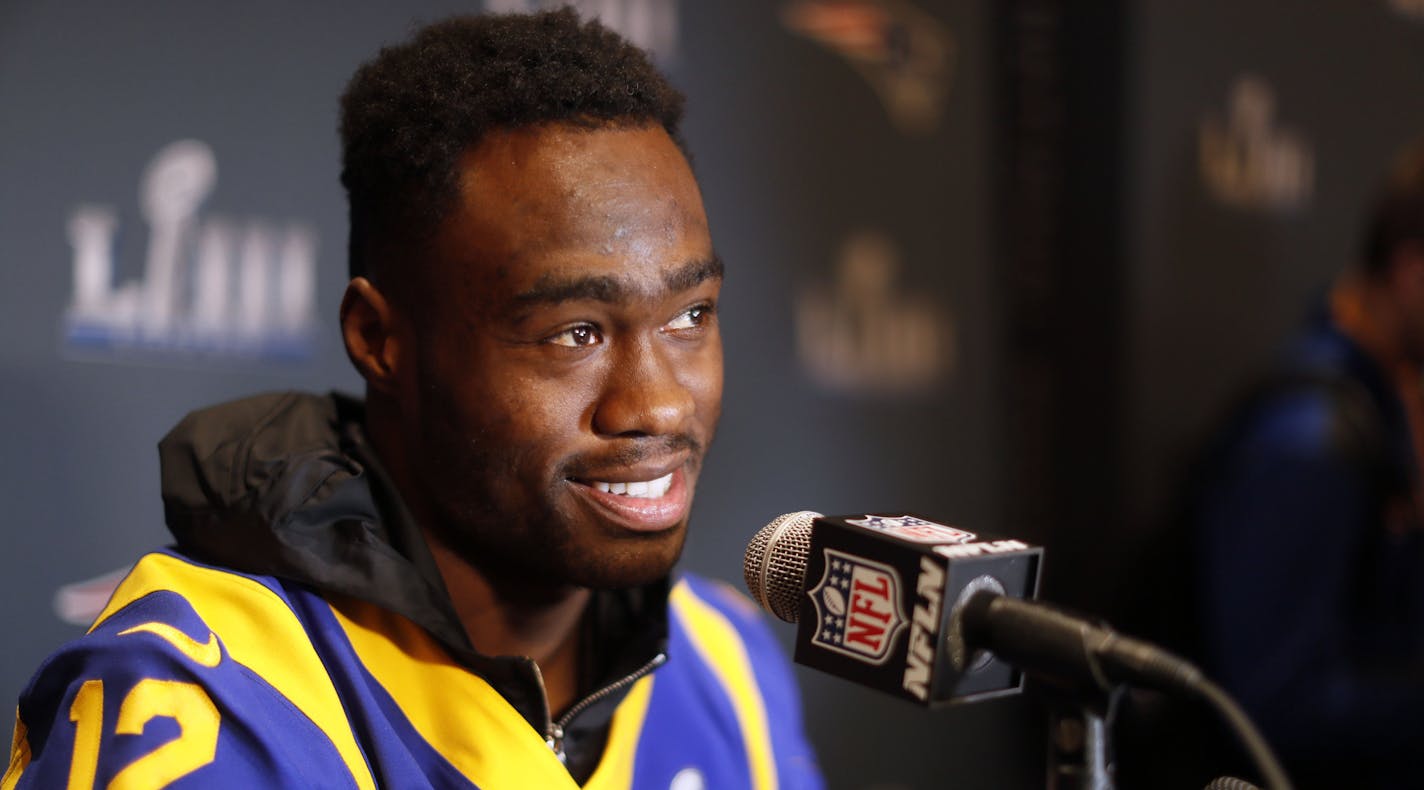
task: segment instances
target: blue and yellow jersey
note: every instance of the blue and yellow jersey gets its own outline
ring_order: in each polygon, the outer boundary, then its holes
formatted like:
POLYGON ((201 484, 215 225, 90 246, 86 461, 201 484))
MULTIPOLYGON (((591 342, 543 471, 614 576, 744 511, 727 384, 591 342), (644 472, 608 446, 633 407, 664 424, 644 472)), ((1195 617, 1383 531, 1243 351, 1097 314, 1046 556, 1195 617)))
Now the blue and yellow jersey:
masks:
MULTIPOLYGON (((293 788, 573 788, 577 786, 540 734, 488 683, 453 660, 425 631, 397 614, 357 600, 321 596, 295 585, 203 565, 174 552, 157 552, 141 559, 87 635, 62 648, 41 667, 20 699, 9 767, 0 788, 293 788)), ((746 599, 720 584, 685 577, 670 592, 668 662, 634 684, 615 711, 602 759, 585 787, 597 789, 818 788, 822 784, 801 728, 799 704, 789 667, 759 615, 746 599)))

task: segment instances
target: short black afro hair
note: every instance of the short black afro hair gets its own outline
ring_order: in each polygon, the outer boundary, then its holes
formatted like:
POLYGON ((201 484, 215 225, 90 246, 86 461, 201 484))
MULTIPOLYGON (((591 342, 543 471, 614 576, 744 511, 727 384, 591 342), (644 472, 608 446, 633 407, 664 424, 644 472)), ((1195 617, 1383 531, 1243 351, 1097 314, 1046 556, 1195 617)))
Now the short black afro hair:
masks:
POLYGON ((661 125, 680 148, 687 152, 679 130, 684 100, 642 51, 596 21, 582 22, 574 10, 566 8, 529 15, 482 15, 454 17, 423 28, 407 43, 386 48, 356 71, 341 99, 342 182, 347 191, 350 215, 349 264, 351 277, 374 274, 371 262, 385 251, 421 245, 442 221, 458 196, 458 159, 491 131, 558 122, 597 127, 607 125, 661 125))
POLYGON ((1382 275, 1390 269, 1397 249, 1407 244, 1424 245, 1424 137, 1406 148, 1398 157, 1383 188, 1375 199, 1363 239, 1362 257, 1365 271, 1374 275, 1382 275))

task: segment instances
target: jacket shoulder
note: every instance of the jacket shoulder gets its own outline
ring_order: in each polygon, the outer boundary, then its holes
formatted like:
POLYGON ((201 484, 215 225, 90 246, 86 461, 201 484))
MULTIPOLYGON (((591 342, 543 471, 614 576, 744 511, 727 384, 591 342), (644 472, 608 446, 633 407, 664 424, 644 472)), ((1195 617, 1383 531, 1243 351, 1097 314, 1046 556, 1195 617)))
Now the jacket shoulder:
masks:
MULTIPOLYGON (((821 782, 814 755, 804 732, 800 699, 792 669, 780 644, 760 609, 747 597, 725 582, 709 580, 690 574, 680 579, 670 594, 673 636, 670 648, 686 644, 700 659, 697 664, 707 669, 706 677, 722 689, 743 747, 750 787, 820 788, 821 782)), ((681 665, 681 672, 691 672, 688 660, 672 655, 669 663, 681 665)))
POLYGON ((751 630, 769 634, 765 614, 752 599, 727 582, 688 573, 681 576, 673 588, 674 603, 681 596, 690 596, 729 619, 739 631, 751 630))

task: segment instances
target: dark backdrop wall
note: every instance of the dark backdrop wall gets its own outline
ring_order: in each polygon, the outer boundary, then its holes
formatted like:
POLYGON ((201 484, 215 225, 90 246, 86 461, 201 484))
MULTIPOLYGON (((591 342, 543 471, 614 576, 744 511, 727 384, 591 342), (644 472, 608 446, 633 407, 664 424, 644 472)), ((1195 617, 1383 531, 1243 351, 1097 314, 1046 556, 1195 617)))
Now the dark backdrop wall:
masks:
MULTIPOLYGON (((1056 598, 1107 613, 1128 609, 1186 446, 1347 259, 1361 203, 1394 148, 1424 131, 1424 9, 1417 0, 1211 2, 1020 0, 586 0, 578 5, 653 48, 690 99, 687 129, 720 253, 729 265, 722 310, 728 363, 723 427, 700 490, 685 567, 738 584, 745 540, 775 514, 806 507, 831 512, 905 508, 966 526, 1034 537, 1048 545, 1048 589, 1056 598)), ((13 699, 36 664, 99 606, 113 573, 164 541, 154 443, 189 409, 258 391, 285 388, 359 390, 333 326, 344 277, 345 217, 337 176, 336 98, 355 65, 420 22, 455 12, 540 7, 540 0, 425 0, 409 3, 146 3, 141 8, 75 0, 3 0, 0 5, 0 483, 6 542, 0 554, 0 698, 13 699)), ((1036 695, 929 713, 802 671, 807 720, 833 788, 1037 787, 1044 776, 1043 707, 1036 695)))

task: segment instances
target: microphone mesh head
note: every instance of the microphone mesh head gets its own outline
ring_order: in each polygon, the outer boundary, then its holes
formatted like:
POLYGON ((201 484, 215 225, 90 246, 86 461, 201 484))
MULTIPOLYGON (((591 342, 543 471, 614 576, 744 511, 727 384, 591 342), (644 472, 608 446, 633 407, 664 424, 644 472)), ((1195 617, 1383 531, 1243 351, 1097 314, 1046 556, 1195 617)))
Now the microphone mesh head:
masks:
POLYGON ((761 529, 749 543, 744 559, 744 576, 749 593, 765 609, 784 621, 794 623, 798 620, 800 598, 804 590, 804 578, 809 556, 812 522, 823 514, 812 511, 798 511, 780 516, 761 529))

